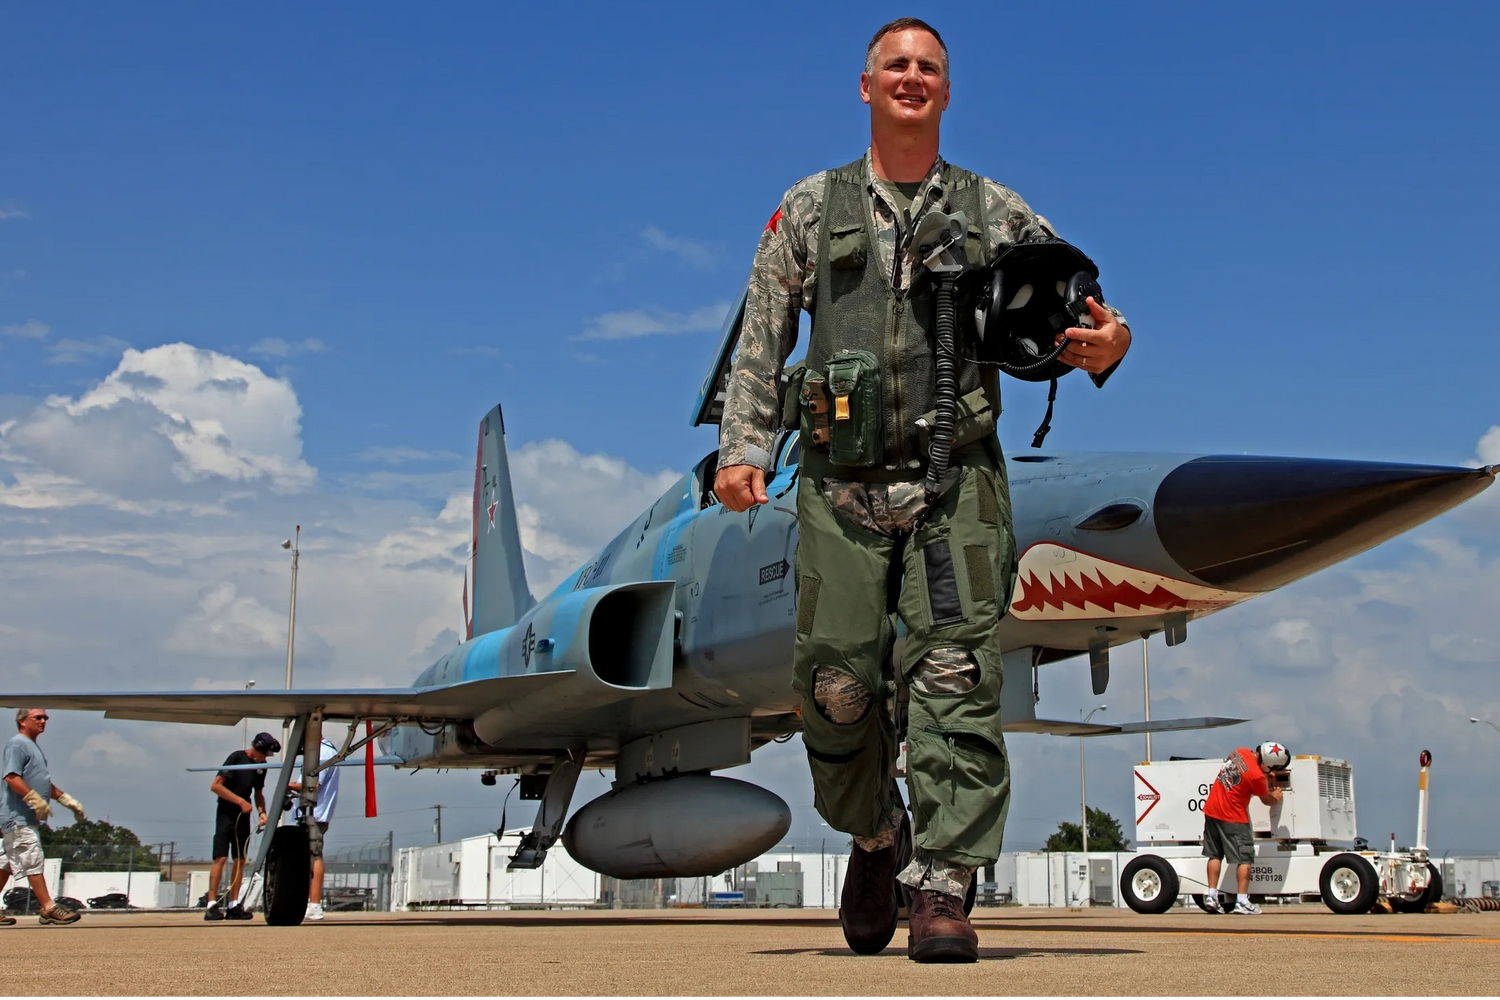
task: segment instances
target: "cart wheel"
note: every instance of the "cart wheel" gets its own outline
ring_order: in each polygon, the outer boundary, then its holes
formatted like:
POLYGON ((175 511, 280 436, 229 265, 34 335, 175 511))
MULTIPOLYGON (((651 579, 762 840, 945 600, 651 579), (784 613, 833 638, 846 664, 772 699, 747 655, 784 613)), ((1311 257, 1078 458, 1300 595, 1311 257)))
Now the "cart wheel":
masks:
POLYGON ((1210 909, 1207 904, 1205 894, 1193 894, 1191 898, 1198 907, 1205 912, 1215 914, 1226 914, 1232 911, 1232 907, 1226 908, 1221 904, 1220 908, 1216 909, 1210 909))
POLYGON ((1379 895, 1379 879, 1373 866, 1361 856, 1349 852, 1333 856, 1323 867, 1319 881, 1321 898, 1332 912, 1345 915, 1368 913, 1379 895))
POLYGON ((1180 883, 1177 873, 1165 859, 1155 855, 1141 855, 1128 863, 1122 872, 1120 880, 1121 895, 1129 907, 1139 913, 1157 914, 1166 912, 1175 902, 1178 896, 1180 883))
POLYGON ((1394 912, 1403 913, 1420 913, 1424 911, 1426 906, 1426 888, 1418 892, 1414 896, 1402 895, 1390 895, 1386 899, 1394 912))
POLYGON ((1428 865, 1429 873, 1429 883, 1424 902, 1427 906, 1442 902, 1444 885, 1441 873, 1430 861, 1428 865))
POLYGON ((1436 867, 1429 862, 1427 865, 1429 878, 1427 886, 1421 891, 1413 896, 1390 896, 1389 901, 1394 911, 1405 913, 1417 913, 1424 912, 1427 906, 1441 901, 1443 890, 1442 877, 1436 867))
POLYGON ((275 830, 265 868, 263 900, 266 923, 273 925, 299 925, 305 916, 311 880, 311 857, 307 831, 299 824, 279 827, 275 830))

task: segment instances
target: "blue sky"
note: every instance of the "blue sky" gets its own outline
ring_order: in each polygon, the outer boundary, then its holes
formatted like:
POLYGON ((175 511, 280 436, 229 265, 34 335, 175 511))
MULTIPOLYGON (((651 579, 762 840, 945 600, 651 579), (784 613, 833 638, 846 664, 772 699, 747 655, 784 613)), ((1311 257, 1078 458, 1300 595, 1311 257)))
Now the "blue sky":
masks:
MULTIPOLYGON (((1495 6, 1478 4, 1144 5, 798 5, 575 4, 520 11, 491 5, 257 5, 254 9, 184 3, 11 8, 0 39, 0 422, 20 420, 0 467, 0 557, 49 633, 31 636, 0 604, 0 669, 16 676, 231 684, 250 670, 272 677, 284 568, 253 540, 301 520, 328 559, 308 559, 308 670, 320 680, 403 680, 456 619, 457 572, 382 577, 371 568, 449 557, 455 521, 439 514, 465 480, 476 422, 501 401, 536 514, 527 545, 544 578, 607 537, 652 497, 663 470, 684 469, 715 442, 686 419, 726 304, 739 293, 759 229, 794 180, 860 155, 868 132, 856 82, 867 37, 884 19, 915 12, 947 33, 955 88, 943 135, 949 159, 1009 184, 1100 263, 1105 294, 1132 319, 1136 347, 1106 392, 1067 379, 1049 446, 1078 449, 1254 452, 1465 463, 1500 416, 1489 309, 1497 257, 1495 6), (123 354, 181 342, 215 354, 207 374, 252 385, 260 402, 232 420, 208 407, 192 419, 230 424, 228 452, 204 438, 185 471, 160 453, 173 392, 129 388, 190 364, 158 353, 121 377, 123 354), (46 396, 63 396, 101 422, 51 439, 37 414, 46 396), (389 621, 377 644, 355 624, 377 606, 389 621), (104 417, 144 413, 128 434, 104 417), (205 633, 239 657, 206 653, 205 633)), ((1430 536, 1474 554, 1471 639, 1493 645, 1494 507, 1430 536)), ((1413 542, 1377 550, 1349 571, 1440 576, 1450 564, 1413 542)), ((1008 384, 1004 443, 1021 451, 1043 408, 1038 387, 1008 384)), ((1358 621, 1317 622, 1291 608, 1279 619, 1358 636, 1358 621)), ((119 742, 163 753, 140 729, 116 724, 119 742)), ((1340 640, 1325 635, 1297 655, 1333 657, 1340 640)), ((1494 684, 1466 673, 1452 688, 1488 692, 1494 684)), ((68 731, 98 735, 98 718, 68 731)))

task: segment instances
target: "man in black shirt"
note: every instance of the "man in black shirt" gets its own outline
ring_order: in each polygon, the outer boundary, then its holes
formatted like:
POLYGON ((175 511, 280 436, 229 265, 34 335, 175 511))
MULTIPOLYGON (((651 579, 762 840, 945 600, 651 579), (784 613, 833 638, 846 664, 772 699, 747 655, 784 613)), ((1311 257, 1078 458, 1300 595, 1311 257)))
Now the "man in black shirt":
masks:
POLYGON ((256 735, 250 748, 232 752, 224 762, 225 769, 217 772, 210 787, 218 799, 212 850, 213 856, 205 920, 249 920, 252 916, 238 902, 222 908, 218 891, 226 859, 234 858, 228 899, 238 900, 246 855, 250 838, 251 793, 258 816, 258 828, 264 828, 267 818, 264 794, 265 769, 232 769, 239 765, 263 764, 270 755, 280 752, 280 743, 269 733, 261 732, 256 735))

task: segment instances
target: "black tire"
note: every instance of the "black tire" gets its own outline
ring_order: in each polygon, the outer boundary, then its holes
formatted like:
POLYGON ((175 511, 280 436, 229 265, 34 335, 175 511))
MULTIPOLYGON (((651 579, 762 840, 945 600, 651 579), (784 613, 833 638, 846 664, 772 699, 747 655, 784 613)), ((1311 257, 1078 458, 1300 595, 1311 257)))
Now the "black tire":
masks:
POLYGON ((1379 895, 1379 878, 1373 866, 1364 858, 1357 854, 1344 853, 1333 856, 1325 864, 1319 878, 1320 894, 1325 905, 1335 913, 1346 915, 1363 914, 1369 912, 1379 895))
POLYGON ((1424 913, 1428 905, 1441 901, 1443 889, 1442 877, 1436 867, 1429 862, 1427 866, 1429 877, 1429 883, 1422 891, 1414 896, 1389 896, 1388 900, 1393 910, 1402 913, 1424 913))
POLYGON ((1121 875, 1119 886, 1122 898, 1131 909, 1138 913, 1157 914, 1166 912, 1176 901, 1179 893, 1180 881, 1175 869, 1164 859, 1155 855, 1140 855, 1126 865, 1121 875))
POLYGON ((311 855, 307 831, 300 825, 278 827, 274 833, 265 868, 263 895, 263 903, 266 922, 271 925, 292 926, 301 924, 305 916, 311 880, 311 855))
POLYGON ((1436 866, 1429 862, 1428 866, 1429 872, 1429 883, 1425 898, 1425 904, 1430 905, 1442 902, 1444 887, 1442 875, 1436 866))

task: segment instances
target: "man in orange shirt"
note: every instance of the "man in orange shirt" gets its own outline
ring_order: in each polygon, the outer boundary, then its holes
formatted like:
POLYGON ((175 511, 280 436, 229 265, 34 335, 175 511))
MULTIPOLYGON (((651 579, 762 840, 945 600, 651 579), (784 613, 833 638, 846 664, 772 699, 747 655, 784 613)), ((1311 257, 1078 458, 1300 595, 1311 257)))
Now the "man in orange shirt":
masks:
POLYGON ((1285 747, 1275 742, 1265 742, 1254 750, 1240 747, 1228 756, 1212 786, 1203 810, 1205 818, 1202 854, 1208 858, 1205 903, 1212 912, 1222 912, 1217 888, 1221 871, 1221 859, 1237 866, 1237 898, 1231 914, 1259 914, 1261 909, 1249 900, 1248 887, 1254 853, 1253 832, 1247 810, 1252 794, 1269 806, 1282 801, 1281 787, 1268 781, 1268 773, 1285 772, 1291 758, 1285 747))

